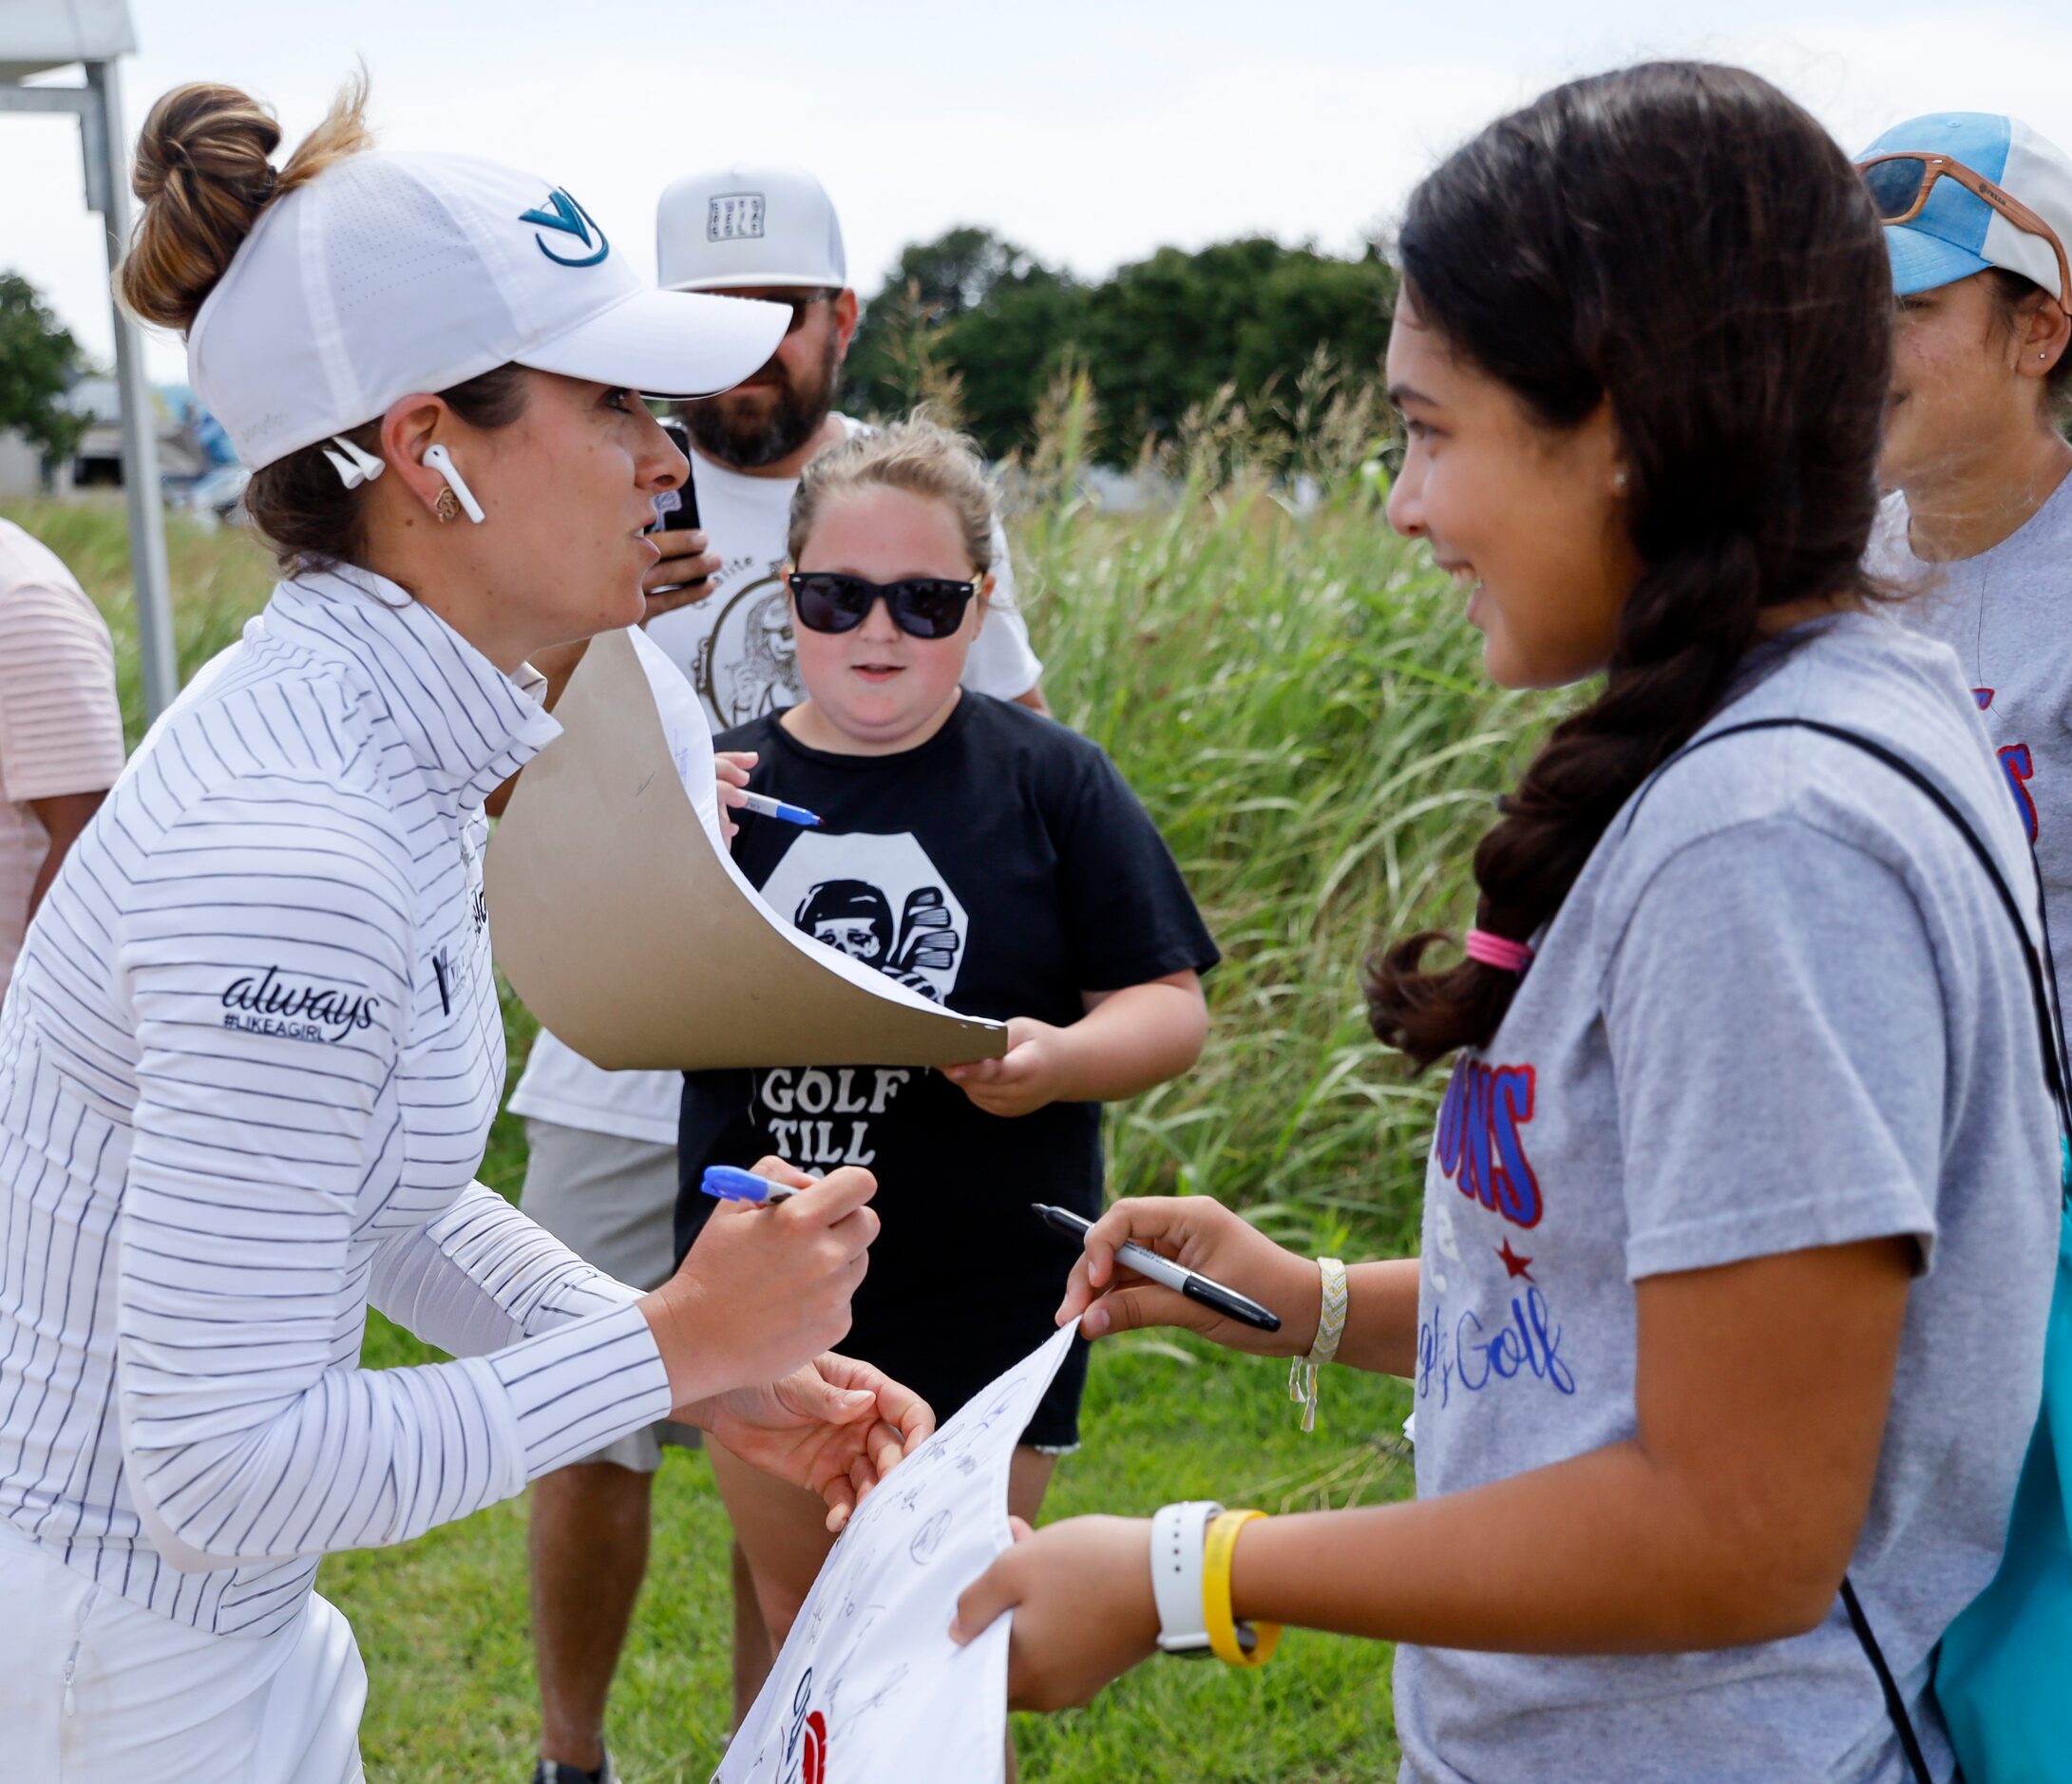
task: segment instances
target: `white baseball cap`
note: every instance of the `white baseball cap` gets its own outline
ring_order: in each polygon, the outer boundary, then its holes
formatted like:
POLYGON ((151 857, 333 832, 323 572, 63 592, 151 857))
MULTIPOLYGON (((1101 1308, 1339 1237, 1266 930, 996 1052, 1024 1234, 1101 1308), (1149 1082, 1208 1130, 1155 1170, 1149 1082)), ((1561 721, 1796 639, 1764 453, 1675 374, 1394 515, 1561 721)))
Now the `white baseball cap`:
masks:
POLYGON ((661 395, 703 397, 730 388, 769 361, 789 320, 785 307, 655 291, 568 192, 538 177, 465 157, 375 151, 345 158, 266 208, 197 315, 187 336, 190 383, 253 469, 381 415, 396 399, 417 391, 439 391, 508 363, 661 395))
POLYGON ((660 285, 675 292, 720 292, 751 286, 844 288, 848 283, 840 224, 829 197, 813 175, 796 167, 737 163, 680 178, 665 190, 657 206, 656 239, 660 285))

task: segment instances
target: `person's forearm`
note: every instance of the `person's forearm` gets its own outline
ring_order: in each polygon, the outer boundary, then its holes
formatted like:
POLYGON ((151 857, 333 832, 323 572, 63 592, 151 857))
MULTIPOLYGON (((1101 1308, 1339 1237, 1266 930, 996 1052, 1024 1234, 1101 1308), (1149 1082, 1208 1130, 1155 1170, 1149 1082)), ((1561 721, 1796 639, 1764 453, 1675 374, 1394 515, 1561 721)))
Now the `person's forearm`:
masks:
POLYGON ((1419 1259, 1413 1257, 1349 1265, 1347 1315, 1336 1359, 1341 1364, 1371 1373, 1394 1375, 1407 1378, 1415 1374, 1416 1362, 1419 1259))
POLYGON ((105 789, 98 790, 33 799, 28 802, 46 830, 48 841, 46 854, 31 883, 23 921, 32 920, 69 851, 105 798, 105 789))
POLYGON ((425 1226, 399 1230, 376 1248, 369 1284, 370 1301, 392 1320, 453 1356, 482 1356, 532 1335, 641 1298, 641 1291, 599 1272, 492 1190, 471 1183, 438 1219, 425 1226))
POLYGON ((1627 1441, 1470 1490, 1385 1507, 1272 1518, 1245 1527, 1235 1552, 1231 1589, 1237 1615, 1367 1637, 1468 1649, 1549 1654, 1637 1653, 1714 1648, 1781 1639, 1815 1625, 1839 1587, 1817 1561, 1792 1550, 1789 1515, 1718 1490, 1707 1491, 1657 1467, 1636 1441, 1627 1441))
POLYGON ((46 855, 31 883, 27 901, 24 919, 25 925, 33 920, 43 901, 56 878, 67 851, 53 844, 46 855))
POLYGON ((1056 1100, 1107 1102, 1128 1098, 1187 1072, 1198 1059, 1207 1032, 1206 1006, 1199 987, 1154 981, 1129 987, 1107 996, 1077 1021, 1058 1031, 1067 1053, 1062 1081, 1056 1100))

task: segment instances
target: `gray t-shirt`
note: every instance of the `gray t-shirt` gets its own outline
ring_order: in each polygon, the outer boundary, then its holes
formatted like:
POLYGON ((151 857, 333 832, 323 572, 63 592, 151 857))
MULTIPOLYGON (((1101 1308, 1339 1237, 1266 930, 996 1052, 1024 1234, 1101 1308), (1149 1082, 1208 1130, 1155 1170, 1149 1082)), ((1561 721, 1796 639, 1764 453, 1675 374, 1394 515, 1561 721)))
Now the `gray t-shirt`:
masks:
POLYGON ((2072 477, 2067 477, 2022 528, 1977 557, 1945 563, 1924 562, 1910 550, 1906 499, 1897 493, 1886 499, 1865 561, 1871 572, 1917 595, 1898 610, 1904 619, 1955 650, 2034 850, 2045 895, 2061 1003, 2072 986, 2072 477))
MULTIPOLYGON (((1457 1060, 1427 1172, 1416 1395, 1418 1494, 1456 1492, 1630 1438, 1635 1433, 1636 1281, 1798 1249, 1906 1233, 1920 1244, 1875 1489, 1850 1571, 1895 1673, 1918 1700, 1932 1643, 1993 1572, 2040 1395, 2042 1345, 2056 1247, 2058 1144, 2019 943, 1983 870, 1953 827, 1909 782, 1849 746, 1802 731, 1722 740, 1678 763, 1607 830, 1553 921, 1491 1047, 1457 1060)), ((1903 1780, 1877 1684, 1838 1604, 1817 1630, 1790 1641, 1699 1654, 1571 1659, 1402 1646, 1395 1678, 1406 1778, 1903 1780)), ((1817 717, 1883 741, 1929 772, 1969 816, 2022 900, 2035 898, 2024 842, 1950 653, 1880 615, 1844 615, 1765 649, 1712 728, 1771 714, 1817 717)), ((1934 1713, 1916 1707, 1939 1777, 1951 1762, 1934 1713)))

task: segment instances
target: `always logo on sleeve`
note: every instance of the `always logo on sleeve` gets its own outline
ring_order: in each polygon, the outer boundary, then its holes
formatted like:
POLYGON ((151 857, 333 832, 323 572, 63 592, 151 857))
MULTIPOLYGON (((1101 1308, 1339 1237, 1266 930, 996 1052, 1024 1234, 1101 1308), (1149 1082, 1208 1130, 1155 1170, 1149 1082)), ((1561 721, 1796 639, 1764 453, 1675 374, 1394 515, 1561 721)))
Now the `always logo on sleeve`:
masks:
POLYGON ((375 1025, 382 1000, 364 987, 310 974, 290 974, 276 964, 238 975, 219 994, 225 1029, 298 1040, 336 1043, 375 1025))

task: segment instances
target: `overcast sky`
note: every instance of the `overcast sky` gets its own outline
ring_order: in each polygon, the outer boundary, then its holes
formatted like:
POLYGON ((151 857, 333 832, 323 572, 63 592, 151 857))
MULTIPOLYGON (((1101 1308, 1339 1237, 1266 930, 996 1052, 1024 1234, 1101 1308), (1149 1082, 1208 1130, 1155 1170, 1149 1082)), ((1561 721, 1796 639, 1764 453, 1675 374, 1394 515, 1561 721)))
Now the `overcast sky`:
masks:
MULTIPOLYGON (((960 8, 907 1, 406 0, 283 5, 280 0, 130 0, 140 51, 123 68, 123 100, 131 135, 157 93, 194 78, 232 81, 274 104, 293 142, 359 56, 372 72, 375 123, 388 145, 468 151, 528 168, 570 189, 652 271, 652 206, 677 175, 731 159, 792 160, 819 173, 844 217, 853 282, 868 296, 901 246, 963 221, 989 225, 1052 261, 1093 276, 1167 242, 1189 246, 1257 230, 1343 251, 1380 226, 1436 156, 1485 121, 1561 78, 1654 55, 1701 55, 1757 67, 1807 104, 1853 149, 1903 117, 1936 108, 2006 110, 2072 146, 2072 10, 2060 0, 1908 5, 1899 0, 1750 0, 1705 12, 1732 28, 1674 24, 1663 0, 1510 0, 1409 5, 1394 0, 1065 0, 960 8)), ((82 201, 77 129, 68 120, 0 116, 0 262, 28 275, 97 357, 111 351, 103 247, 82 201)), ((181 343, 163 335, 150 349, 154 378, 182 376, 181 343)))

